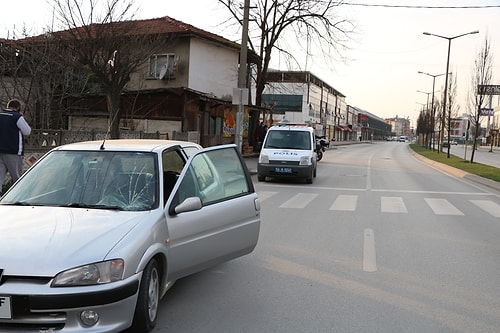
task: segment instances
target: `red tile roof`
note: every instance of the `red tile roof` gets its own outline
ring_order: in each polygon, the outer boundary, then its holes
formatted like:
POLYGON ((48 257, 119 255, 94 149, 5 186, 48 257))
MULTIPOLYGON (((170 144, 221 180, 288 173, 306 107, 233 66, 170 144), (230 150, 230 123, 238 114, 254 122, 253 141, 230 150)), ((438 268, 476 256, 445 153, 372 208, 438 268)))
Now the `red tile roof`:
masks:
MULTIPOLYGON (((128 34, 144 35, 147 34, 163 34, 174 35, 180 37, 186 37, 191 36, 205 39, 225 45, 232 48, 239 49, 240 45, 223 37, 195 27, 167 16, 158 18, 141 20, 126 21, 122 21, 100 24, 94 23, 87 27, 91 31, 76 35, 88 36, 89 32, 93 37, 103 32, 102 28, 113 26, 107 31, 113 31, 122 30, 128 34)), ((72 33, 73 29, 53 32, 50 34, 61 38, 74 38, 72 33)), ((28 42, 35 42, 40 41, 46 38, 47 34, 25 38, 19 41, 28 42)), ((83 28, 75 28, 78 29, 85 29, 83 28)))

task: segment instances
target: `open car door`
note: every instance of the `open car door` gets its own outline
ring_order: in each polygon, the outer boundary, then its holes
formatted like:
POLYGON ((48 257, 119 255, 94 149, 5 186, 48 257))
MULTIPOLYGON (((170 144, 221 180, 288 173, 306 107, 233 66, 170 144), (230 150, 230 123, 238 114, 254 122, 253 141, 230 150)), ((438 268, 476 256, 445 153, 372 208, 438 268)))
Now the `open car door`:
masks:
POLYGON ((249 173, 243 159, 235 145, 224 145, 204 149, 192 155, 183 169, 180 178, 167 202, 166 209, 170 248, 168 262, 169 280, 174 280, 212 266, 252 252, 257 243, 260 229, 260 204, 249 173))

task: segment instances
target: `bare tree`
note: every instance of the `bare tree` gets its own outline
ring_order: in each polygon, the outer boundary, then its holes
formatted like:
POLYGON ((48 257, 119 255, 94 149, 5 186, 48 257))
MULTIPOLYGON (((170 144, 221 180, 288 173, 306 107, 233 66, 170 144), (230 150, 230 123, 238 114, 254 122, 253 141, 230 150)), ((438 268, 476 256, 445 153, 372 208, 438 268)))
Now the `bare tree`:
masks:
MULTIPOLYGON (((261 106, 261 96, 267 82, 267 75, 273 52, 278 51, 288 56, 289 61, 296 64, 301 64, 289 46, 285 37, 293 36, 297 39, 289 44, 303 46, 306 51, 310 51, 310 44, 314 44, 320 52, 330 60, 337 60, 342 58, 341 52, 347 48, 347 43, 351 40, 350 36, 354 31, 353 22, 339 15, 339 9, 345 1, 319 0, 293 0, 287 1, 265 0, 255 0, 254 4, 250 6, 249 45, 250 49, 259 56, 260 60, 257 64, 255 81, 256 89, 256 105, 261 106)), ((219 0, 219 3, 226 7, 235 21, 242 24, 243 12, 241 0, 219 0)))
POLYGON ((474 130, 472 152, 470 162, 473 163, 474 159, 474 155, 477 145, 477 139, 479 136, 481 128, 481 109, 485 106, 487 99, 485 94, 481 91, 480 87, 491 84, 492 79, 493 55, 491 52, 491 43, 488 37, 486 36, 483 47, 477 55, 473 69, 471 90, 469 94, 470 98, 470 103, 472 112, 469 116, 474 130))
POLYGON ((422 108, 422 109, 419 114, 419 116, 417 120, 417 124, 416 131, 418 135, 422 135, 423 141, 424 142, 422 142, 425 147, 430 149, 430 143, 431 145, 430 139, 432 136, 432 119, 431 112, 432 111, 427 108, 422 108))
POLYGON ((119 104, 121 94, 130 79, 130 75, 137 71, 139 67, 145 63, 154 50, 159 47, 160 36, 149 34, 141 34, 137 27, 138 21, 132 20, 135 14, 133 7, 133 0, 108 0, 104 1, 92 0, 54 0, 55 10, 65 29, 65 30, 53 35, 67 48, 65 53, 73 67, 87 74, 106 96, 109 118, 110 138, 119 138, 120 111, 119 104))
MULTIPOLYGON (((457 74, 450 74, 450 81, 448 87, 446 106, 447 109, 444 114, 449 116, 444 118, 444 123, 447 130, 448 144, 448 153, 451 146, 451 134, 453 131, 452 124, 453 126, 453 121, 458 115, 460 107, 456 102, 457 90, 457 74)), ((443 97, 444 100, 444 94, 443 97)))
POLYGON ((31 126, 38 129, 63 128, 64 112, 53 112, 52 108, 60 102, 60 97, 70 90, 75 91, 74 85, 81 85, 82 79, 73 77, 72 71, 68 71, 64 58, 51 39, 49 33, 36 37, 29 37, 25 35, 23 39, 11 40, 5 40, 1 47, 0 56, 2 60, 0 87, 2 96, 9 98, 16 97, 24 102, 24 114, 31 126))

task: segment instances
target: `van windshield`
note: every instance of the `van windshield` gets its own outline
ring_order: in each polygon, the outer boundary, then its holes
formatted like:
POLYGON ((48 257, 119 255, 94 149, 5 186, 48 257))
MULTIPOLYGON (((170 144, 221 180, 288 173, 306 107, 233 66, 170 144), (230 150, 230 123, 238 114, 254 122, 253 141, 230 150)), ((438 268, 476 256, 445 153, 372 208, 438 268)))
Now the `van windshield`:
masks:
POLYGON ((306 131, 300 131, 280 130, 278 131, 269 131, 266 139, 264 144, 264 148, 273 149, 287 149, 306 150, 310 150, 312 142, 310 132, 306 131))

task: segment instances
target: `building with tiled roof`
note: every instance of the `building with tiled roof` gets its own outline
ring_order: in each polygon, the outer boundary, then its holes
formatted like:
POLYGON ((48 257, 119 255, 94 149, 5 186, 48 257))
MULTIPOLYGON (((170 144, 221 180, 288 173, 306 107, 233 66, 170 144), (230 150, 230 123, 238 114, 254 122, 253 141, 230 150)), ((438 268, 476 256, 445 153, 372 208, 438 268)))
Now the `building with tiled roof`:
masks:
MULTIPOLYGON (((206 146, 233 141, 233 125, 227 122, 228 114, 236 112, 231 100, 233 89, 237 87, 240 45, 223 37, 195 27, 169 17, 162 17, 152 19, 96 24, 23 39, 15 42, 26 44, 42 43, 48 39, 52 40, 76 42, 85 38, 111 37, 118 36, 122 38, 150 35, 159 41, 158 47, 131 76, 123 91, 120 106, 121 129, 160 133, 162 137, 172 138, 174 133, 199 132, 199 143, 206 146)), ((105 130, 108 125, 108 114, 105 96, 96 93, 77 96, 73 95, 65 97, 69 106, 66 126, 71 130, 105 130)), ((258 117, 258 112, 250 115, 246 114, 244 121, 248 121, 248 117, 258 117)), ((256 59, 256 55, 248 54, 249 63, 256 59)), ((131 42, 130 47, 142 47, 131 42)), ((28 105, 30 99, 21 97, 28 105)), ((130 38, 132 42, 139 38, 130 38)))

